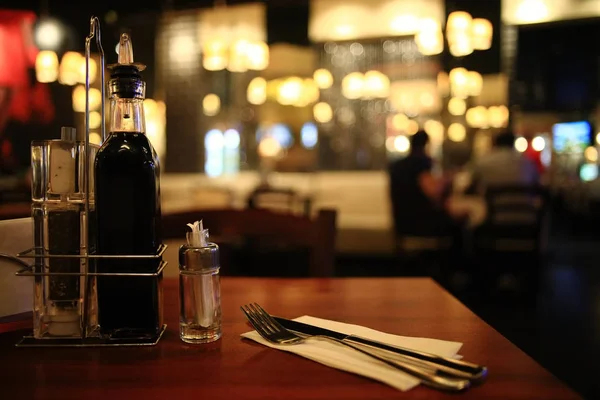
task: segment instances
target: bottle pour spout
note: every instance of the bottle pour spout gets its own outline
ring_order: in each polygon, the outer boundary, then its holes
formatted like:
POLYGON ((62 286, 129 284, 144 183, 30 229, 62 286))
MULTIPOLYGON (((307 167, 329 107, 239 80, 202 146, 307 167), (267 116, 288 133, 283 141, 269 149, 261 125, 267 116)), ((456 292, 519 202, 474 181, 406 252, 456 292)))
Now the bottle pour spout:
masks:
POLYGON ((119 45, 118 60, 118 64, 123 65, 129 65, 134 63, 133 50, 133 46, 130 38, 127 33, 123 33, 120 38, 119 45))
POLYGON ((116 95, 122 98, 145 98, 145 83, 142 78, 140 72, 145 69, 145 65, 134 62, 133 47, 131 38, 129 34, 122 33, 118 45, 118 63, 107 66, 111 72, 111 78, 109 82, 109 91, 111 96, 116 95))

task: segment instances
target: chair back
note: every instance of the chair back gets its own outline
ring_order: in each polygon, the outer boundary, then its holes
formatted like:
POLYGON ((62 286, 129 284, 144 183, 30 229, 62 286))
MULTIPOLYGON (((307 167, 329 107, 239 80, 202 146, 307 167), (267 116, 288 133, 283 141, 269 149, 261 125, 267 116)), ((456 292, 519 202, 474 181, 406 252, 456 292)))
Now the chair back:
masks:
POLYGON ((294 213, 310 215, 310 199, 304 198, 294 190, 285 188, 277 188, 269 186, 260 186, 251 192, 247 199, 247 207, 253 209, 265 209, 290 213, 294 213))
MULTIPOLYGON (((225 246, 250 238, 253 243, 266 241, 273 245, 283 248, 292 247, 300 247, 308 250, 310 259, 308 275, 318 277, 333 276, 334 268, 334 255, 336 228, 336 210, 320 209, 315 218, 304 216, 274 212, 269 210, 255 209, 221 209, 217 210, 203 210, 164 215, 162 219, 163 239, 183 239, 187 230, 187 224, 201 219, 205 227, 209 229, 211 240, 221 246, 225 246)), ((285 269, 285 264, 280 267, 285 269)))
POLYGON ((539 186, 506 185, 487 188, 485 194, 487 209, 487 216, 482 231, 488 240, 494 240, 497 250, 508 249, 519 251, 539 250, 546 204, 546 191, 539 186))

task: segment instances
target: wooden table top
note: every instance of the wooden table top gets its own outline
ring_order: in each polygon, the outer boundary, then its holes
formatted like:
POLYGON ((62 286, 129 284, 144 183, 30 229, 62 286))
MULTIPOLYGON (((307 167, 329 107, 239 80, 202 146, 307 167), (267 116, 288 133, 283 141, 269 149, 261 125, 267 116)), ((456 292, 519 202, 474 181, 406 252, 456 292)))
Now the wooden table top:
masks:
POLYGON ((224 277, 222 281, 223 336, 218 342, 206 345, 189 345, 180 341, 178 335, 178 288, 176 279, 165 279, 164 306, 168 331, 156 347, 75 349, 39 348, 14 348, 22 331, 0 334, 0 390, 11 399, 176 399, 399 399, 433 399, 450 398, 481 399, 571 399, 580 397, 474 314, 432 280, 424 278, 275 279, 224 277), (445 393, 422 387, 403 393, 378 382, 330 368, 290 353, 274 350, 240 338, 240 334, 250 330, 238 306, 250 302, 257 302, 274 314, 290 318, 309 315, 367 326, 379 330, 400 335, 429 337, 464 342, 460 353, 468 360, 488 366, 489 376, 486 382, 459 395, 445 393))

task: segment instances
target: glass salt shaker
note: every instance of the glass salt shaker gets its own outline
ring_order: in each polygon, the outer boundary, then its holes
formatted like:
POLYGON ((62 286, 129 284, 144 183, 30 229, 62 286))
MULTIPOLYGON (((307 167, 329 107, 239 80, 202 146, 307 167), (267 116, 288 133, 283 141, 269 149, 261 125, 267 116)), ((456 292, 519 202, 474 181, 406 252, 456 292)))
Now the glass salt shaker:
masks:
POLYGON ((180 312, 180 337, 183 342, 194 344, 209 343, 218 340, 221 336, 221 316, 219 262, 219 248, 216 244, 208 242, 208 230, 203 228, 201 221, 189 225, 193 231, 187 233, 187 244, 181 246, 179 250, 180 312))

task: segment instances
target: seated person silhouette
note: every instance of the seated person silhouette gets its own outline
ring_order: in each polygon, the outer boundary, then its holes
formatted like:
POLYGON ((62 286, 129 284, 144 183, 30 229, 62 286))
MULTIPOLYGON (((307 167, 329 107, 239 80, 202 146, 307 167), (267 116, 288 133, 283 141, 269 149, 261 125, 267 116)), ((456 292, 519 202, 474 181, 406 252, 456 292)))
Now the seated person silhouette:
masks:
POLYGON ((411 137, 411 148, 408 156, 391 163, 389 169, 391 204, 396 236, 440 237, 455 236, 460 232, 460 224, 449 215, 444 206, 446 187, 443 179, 435 177, 431 171, 433 162, 428 153, 429 137, 425 131, 420 131, 411 137))
POLYGON ((488 154, 475 164, 472 173, 472 181, 468 192, 471 193, 485 194, 486 189, 490 187, 507 186, 538 186, 540 178, 538 169, 533 161, 523 154, 518 152, 514 149, 515 137, 511 132, 504 132, 497 135, 494 139, 494 146, 490 153, 488 154))

